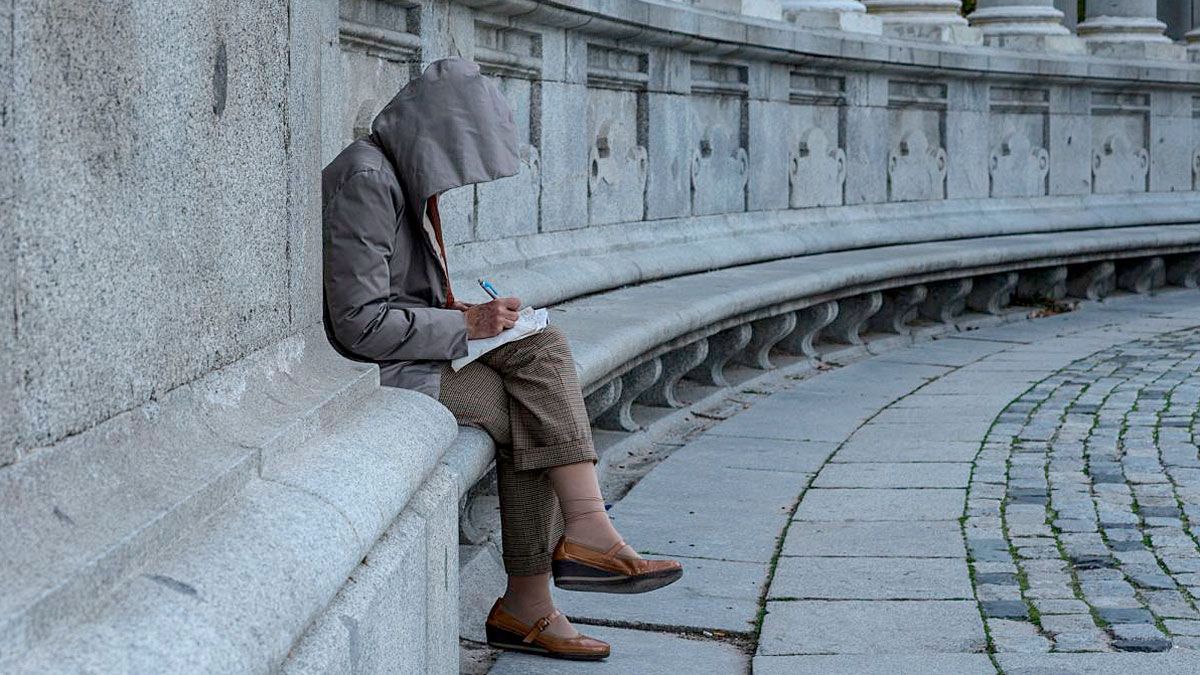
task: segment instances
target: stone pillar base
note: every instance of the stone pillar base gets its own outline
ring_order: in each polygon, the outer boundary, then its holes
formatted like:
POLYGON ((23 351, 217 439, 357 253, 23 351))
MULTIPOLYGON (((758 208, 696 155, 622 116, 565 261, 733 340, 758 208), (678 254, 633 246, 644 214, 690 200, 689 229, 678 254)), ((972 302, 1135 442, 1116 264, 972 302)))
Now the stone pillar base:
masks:
POLYGON ((802 27, 820 29, 828 29, 875 35, 881 35, 883 31, 883 23, 879 17, 859 12, 842 12, 811 10, 785 10, 783 14, 785 20, 802 27))
POLYGON ((1067 34, 1059 35, 1054 34, 1040 35, 989 35, 985 32, 983 41, 985 45, 994 47, 1024 51, 1049 52, 1067 54, 1083 54, 1088 52, 1087 44, 1076 36, 1067 34))
POLYGON ((1170 42, 1113 42, 1089 39, 1086 43, 1090 53, 1094 55, 1128 59, 1151 60, 1182 61, 1189 58, 1189 50, 1183 46, 1170 42))
POLYGON ((940 42, 961 45, 983 45, 983 35, 980 30, 969 26, 948 24, 936 25, 912 23, 885 23, 883 30, 884 36, 905 39, 940 42))
POLYGON ((782 20, 781 0, 687 0, 688 3, 700 8, 742 15, 777 20, 782 20))

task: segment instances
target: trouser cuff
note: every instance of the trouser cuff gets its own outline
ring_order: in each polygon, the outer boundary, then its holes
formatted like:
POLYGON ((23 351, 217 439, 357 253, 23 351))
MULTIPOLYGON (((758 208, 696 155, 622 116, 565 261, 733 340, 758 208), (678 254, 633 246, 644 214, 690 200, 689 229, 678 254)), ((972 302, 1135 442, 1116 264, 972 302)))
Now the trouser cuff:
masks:
POLYGON ((555 444, 522 449, 511 453, 512 466, 517 471, 531 471, 545 469, 587 461, 595 463, 598 459, 590 438, 579 438, 555 444))
POLYGON ((529 576, 550 573, 552 569, 552 551, 537 554, 524 556, 511 556, 506 554, 502 556, 506 573, 511 576, 529 576))

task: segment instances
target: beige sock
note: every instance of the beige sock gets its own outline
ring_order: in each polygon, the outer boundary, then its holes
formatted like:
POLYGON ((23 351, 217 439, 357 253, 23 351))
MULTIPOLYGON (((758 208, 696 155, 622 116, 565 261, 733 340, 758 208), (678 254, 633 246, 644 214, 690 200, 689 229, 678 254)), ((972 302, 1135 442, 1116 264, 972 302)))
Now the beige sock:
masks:
MULTIPOLYGON (((599 551, 606 551, 622 540, 608 516, 599 486, 594 464, 589 461, 551 468, 549 472, 550 481, 558 497, 565 524, 565 536, 574 542, 599 551)), ((617 554, 630 559, 639 557, 631 547, 625 546, 617 554)))

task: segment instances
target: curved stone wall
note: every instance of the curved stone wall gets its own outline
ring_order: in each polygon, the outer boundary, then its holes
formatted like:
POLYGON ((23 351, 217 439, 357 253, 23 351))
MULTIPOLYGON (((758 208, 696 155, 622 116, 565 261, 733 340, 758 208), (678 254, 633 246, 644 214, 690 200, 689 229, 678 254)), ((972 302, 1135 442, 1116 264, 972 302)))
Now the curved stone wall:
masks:
MULTIPOLYGON (((988 38, 962 25, 949 32, 896 29, 886 7, 869 7, 882 25, 832 31, 810 11, 784 7, 797 23, 712 11, 673 2, 540 2, 483 0, 401 9, 375 0, 342 2, 340 123, 326 128, 329 153, 354 137, 419 65, 446 54, 473 58, 496 77, 517 113, 524 159, 521 175, 448 195, 443 208, 459 287, 469 289, 478 273, 496 276, 521 297, 542 304, 637 281, 791 255, 884 244, 1023 232, 1187 221, 1197 207, 1195 156, 1200 144, 1193 112, 1200 109, 1200 72, 1174 44, 1152 53, 1108 41, 1101 50, 1059 30, 1053 45, 988 38), (763 246, 741 241, 748 235, 775 235, 763 246), (619 268, 627 255, 640 259, 636 270, 619 268), (562 275, 563 257, 583 258, 562 275), (375 39, 361 38, 367 25, 375 39)), ((979 11, 1009 16, 1001 1, 979 11)), ((857 15, 854 10, 835 6, 825 16, 857 15)), ((739 9, 739 3, 715 3, 714 9, 739 9)))

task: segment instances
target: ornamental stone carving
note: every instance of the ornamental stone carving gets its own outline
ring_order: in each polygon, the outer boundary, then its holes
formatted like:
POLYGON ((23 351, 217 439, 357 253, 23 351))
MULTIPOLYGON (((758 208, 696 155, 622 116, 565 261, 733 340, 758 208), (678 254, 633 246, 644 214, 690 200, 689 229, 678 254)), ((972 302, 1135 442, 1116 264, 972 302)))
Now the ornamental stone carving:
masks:
POLYGON ((746 150, 740 146, 735 135, 722 125, 706 126, 700 137, 698 147, 694 149, 691 164, 691 182, 694 214, 701 215, 744 210, 745 190, 748 178, 748 156, 746 150))
POLYGON ((846 176, 846 152, 832 143, 823 129, 811 128, 803 133, 797 147, 791 152, 789 177, 790 195, 790 207, 795 208, 838 205, 843 204, 843 188, 846 176))
POLYGON ((1025 133, 1010 130, 991 154, 989 168, 991 180, 991 195, 996 197, 1039 196, 1046 194, 1045 180, 1049 170, 1049 155, 1046 149, 1041 147, 1034 147, 1025 133))
POLYGON ((630 140, 632 133, 615 133, 614 122, 609 118, 599 125, 589 155, 588 192, 591 211, 591 222, 595 224, 635 221, 642 219, 642 202, 646 184, 648 155, 646 148, 630 140))
POLYGON ((924 132, 919 129, 911 129, 903 134, 889 155, 890 201, 909 201, 943 199, 945 195, 945 180, 947 173, 947 156, 945 150, 939 147, 931 146, 924 132))
POLYGON ((1101 193, 1141 192, 1146 190, 1146 178, 1149 166, 1149 153, 1144 147, 1134 147, 1124 132, 1116 131, 1108 135, 1094 151, 1092 171, 1094 192, 1101 193))

